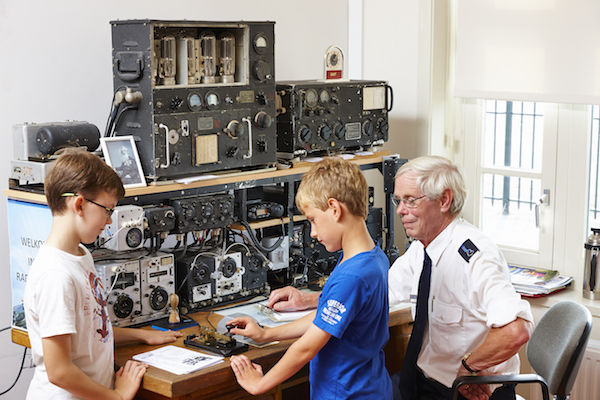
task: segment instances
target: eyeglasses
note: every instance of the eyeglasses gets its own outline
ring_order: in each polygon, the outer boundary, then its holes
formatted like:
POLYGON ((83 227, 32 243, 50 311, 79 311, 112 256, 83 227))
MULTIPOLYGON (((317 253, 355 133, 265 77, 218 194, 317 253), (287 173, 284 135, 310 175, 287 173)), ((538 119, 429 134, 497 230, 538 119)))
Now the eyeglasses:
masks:
POLYGON ((400 199, 394 196, 392 197, 392 201, 395 207, 399 207, 401 203, 404 203, 405 207, 409 209, 413 209, 417 207, 417 201, 425 197, 426 197, 426 195, 423 195, 417 198, 411 197, 400 199))
MULTIPOLYGON (((92 200, 86 198, 82 196, 84 200, 97 206, 101 208, 105 211, 107 217, 111 217, 114 211, 114 208, 107 207, 92 200)), ((61 197, 74 197, 78 195, 78 193, 63 193, 62 192, 61 197)))

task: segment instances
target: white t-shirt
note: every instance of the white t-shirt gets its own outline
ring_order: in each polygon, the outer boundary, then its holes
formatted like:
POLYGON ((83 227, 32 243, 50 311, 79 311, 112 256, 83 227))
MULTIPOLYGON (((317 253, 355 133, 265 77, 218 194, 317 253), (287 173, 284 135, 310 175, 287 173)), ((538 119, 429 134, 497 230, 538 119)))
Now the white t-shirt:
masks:
MULTIPOLYGON (((428 314, 429 318, 417 364, 424 374, 448 387, 452 386, 464 355, 474 350, 484 341, 490 329, 504 326, 518 317, 533 322, 529 303, 521 298, 511 285, 507 263, 495 244, 479 230, 461 218, 457 218, 427 246, 427 252, 432 261, 428 314)), ((414 318, 419 280, 423 266, 424 248, 420 241, 414 241, 404 255, 396 260, 389 271, 389 305, 411 301, 414 318)), ((519 357, 515 355, 506 361, 487 370, 493 374, 519 373, 519 357)))
POLYGON ((84 246, 79 245, 86 255, 76 256, 44 244, 40 249, 29 271, 24 298, 24 304, 28 333, 31 344, 33 359, 36 366, 34 375, 27 394, 27 399, 76 399, 73 395, 49 382, 45 367, 41 339, 65 334, 71 334, 71 361, 94 381, 109 388, 113 388, 114 368, 114 354, 113 333, 107 310, 104 289, 96 272, 91 255, 84 246))

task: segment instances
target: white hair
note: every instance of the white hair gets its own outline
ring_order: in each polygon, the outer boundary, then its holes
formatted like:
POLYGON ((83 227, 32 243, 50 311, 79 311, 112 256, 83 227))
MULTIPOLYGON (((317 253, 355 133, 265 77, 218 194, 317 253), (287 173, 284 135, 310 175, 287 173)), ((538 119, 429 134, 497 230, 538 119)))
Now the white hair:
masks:
POLYGON ((443 157, 437 156, 423 156, 411 160, 403 165, 397 172, 396 178, 410 172, 416 176, 416 182, 417 186, 424 195, 431 199, 439 199, 445 189, 450 189, 453 194, 452 203, 450 209, 450 213, 457 216, 463 208, 466 197, 466 190, 463 177, 458 167, 449 160, 443 157))

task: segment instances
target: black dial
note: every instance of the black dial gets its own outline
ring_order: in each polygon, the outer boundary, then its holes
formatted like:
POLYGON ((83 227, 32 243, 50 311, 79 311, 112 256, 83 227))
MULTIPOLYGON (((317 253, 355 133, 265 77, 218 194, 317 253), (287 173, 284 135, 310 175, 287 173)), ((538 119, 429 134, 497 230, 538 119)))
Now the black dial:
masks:
POLYGON ((340 122, 336 122, 333 127, 333 132, 335 136, 339 139, 344 139, 346 131, 345 128, 344 124, 343 124, 340 122))
POLYGON ((260 60, 259 60, 254 63, 254 72, 256 79, 260 81, 261 82, 272 79, 271 68, 269 64, 264 61, 260 60))
POLYGON ((364 121, 362 125, 362 130, 363 134, 368 136, 372 135, 373 131, 373 124, 371 120, 369 119, 368 119, 364 121))
POLYGON ((262 259, 256 255, 251 255, 248 260, 248 269, 253 272, 257 272, 263 265, 262 259))
POLYGON ((203 263, 200 263, 200 264, 195 267, 197 268, 193 268, 192 273, 193 278, 197 281, 204 281, 210 275, 210 271, 207 265, 203 263))
POLYGON ((268 114, 264 111, 259 111, 255 116, 254 121, 255 125, 260 128, 266 129, 271 127, 273 122, 273 118, 268 114))
POLYGON ((380 118, 377 125, 378 130, 384 137, 387 136, 388 130, 388 123, 386 119, 380 118))
POLYGON ((324 124, 319 127, 319 135, 322 139, 327 141, 328 140, 330 139, 332 132, 331 128, 326 124, 324 124))
POLYGON ((165 289, 161 287, 157 287, 151 292, 150 297, 150 305, 152 309, 157 310, 163 309, 167 304, 168 298, 168 294, 165 289))
POLYGON ((127 232, 126 237, 126 244, 131 248, 135 248, 141 245, 143 239, 143 235, 142 231, 138 228, 132 228, 127 232))
POLYGON ((224 131, 229 137, 236 139, 240 136, 241 136, 244 130, 244 126, 238 121, 237 120, 233 120, 228 123, 228 124, 224 131))
POLYGON ((304 143, 308 143, 312 137, 312 132, 306 125, 300 127, 298 132, 299 138, 300 141, 304 143))
POLYGON ((133 305, 134 305, 133 301, 129 296, 125 294, 118 295, 118 297, 113 307, 114 314, 119 318, 125 318, 129 316, 133 310, 133 305))
POLYGON ((222 273, 224 277, 229 278, 233 276, 236 272, 237 270, 237 266, 235 261, 230 257, 228 257, 223 261, 221 266, 220 268, 222 273))

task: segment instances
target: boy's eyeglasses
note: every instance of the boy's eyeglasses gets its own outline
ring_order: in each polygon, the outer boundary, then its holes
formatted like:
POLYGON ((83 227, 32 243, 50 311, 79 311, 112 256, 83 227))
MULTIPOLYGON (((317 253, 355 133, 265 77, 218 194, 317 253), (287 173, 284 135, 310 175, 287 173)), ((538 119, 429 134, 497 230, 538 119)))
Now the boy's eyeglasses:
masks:
MULTIPOLYGON (((92 200, 86 198, 82 196, 84 200, 104 209, 105 213, 106 213, 107 217, 109 217, 113 214, 114 210, 114 208, 107 207, 92 200)), ((62 192, 61 197, 74 197, 78 195, 78 193, 63 193, 62 192)))
POLYGON ((422 196, 416 198, 412 197, 404 198, 405 199, 400 199, 394 196, 392 197, 392 201, 395 207, 397 208, 402 203, 404 203, 405 207, 409 209, 413 209, 417 207, 418 206, 417 201, 425 197, 426 197, 426 195, 422 195, 422 196))

